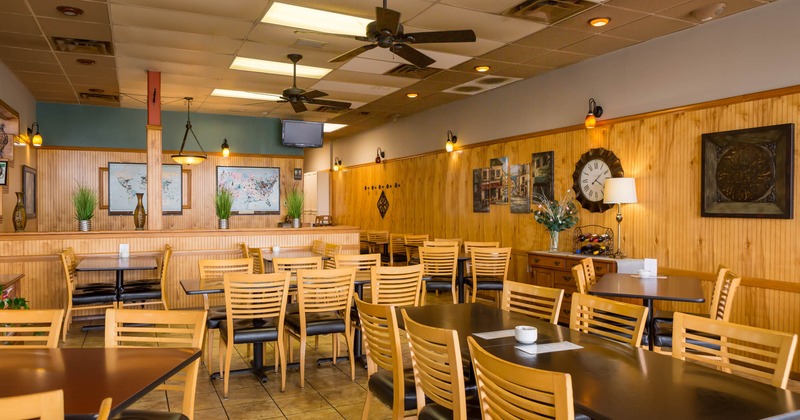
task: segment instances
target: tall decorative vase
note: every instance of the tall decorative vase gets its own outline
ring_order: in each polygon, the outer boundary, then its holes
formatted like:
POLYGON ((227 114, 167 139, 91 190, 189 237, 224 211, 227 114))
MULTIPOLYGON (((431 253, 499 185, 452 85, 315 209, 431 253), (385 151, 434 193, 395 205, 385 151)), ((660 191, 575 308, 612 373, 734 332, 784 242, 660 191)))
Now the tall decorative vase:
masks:
POLYGON ((133 216, 134 224, 136 230, 143 230, 145 226, 147 217, 145 211, 143 204, 143 193, 136 193, 137 199, 137 204, 134 211, 133 216))
POLYGON ((17 202, 12 214, 12 220, 15 232, 21 232, 25 230, 27 220, 27 216, 23 198, 24 198, 23 192, 16 192, 17 202))
POLYGON ((550 243, 549 252, 553 253, 558 252, 559 233, 561 232, 555 230, 551 230, 549 231, 550 235, 550 243))

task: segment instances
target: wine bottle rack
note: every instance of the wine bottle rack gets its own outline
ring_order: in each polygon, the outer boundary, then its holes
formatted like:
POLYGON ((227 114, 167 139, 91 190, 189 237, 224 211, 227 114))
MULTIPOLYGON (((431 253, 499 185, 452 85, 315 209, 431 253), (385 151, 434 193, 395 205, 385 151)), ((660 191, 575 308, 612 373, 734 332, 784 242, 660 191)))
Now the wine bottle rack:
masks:
POLYGON ((573 233, 574 253, 579 255, 594 256, 606 256, 614 254, 614 235, 612 229, 604 226, 596 225, 587 225, 574 228, 573 233))

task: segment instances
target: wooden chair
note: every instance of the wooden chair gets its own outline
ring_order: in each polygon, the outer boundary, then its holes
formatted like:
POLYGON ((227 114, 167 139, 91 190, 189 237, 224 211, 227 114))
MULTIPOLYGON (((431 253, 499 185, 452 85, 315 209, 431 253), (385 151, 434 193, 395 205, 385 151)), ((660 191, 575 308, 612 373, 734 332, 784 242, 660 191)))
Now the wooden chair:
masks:
POLYGON ((588 294, 588 289, 584 271, 582 265, 578 264, 571 268, 572 274, 577 286, 578 292, 584 294, 588 294))
POLYGON ((65 317, 62 326, 62 341, 66 342, 67 333, 72 322, 74 312, 93 311, 101 309, 113 308, 116 304, 116 292, 114 288, 89 289, 77 290, 75 279, 75 272, 71 265, 72 263, 63 252, 61 256, 62 267, 65 279, 66 301, 65 317))
POLYGON ((355 367, 352 330, 350 326, 356 268, 351 267, 340 269, 306 270, 297 270, 297 286, 299 309, 299 313, 286 315, 286 330, 289 335, 289 359, 292 359, 291 337, 296 337, 300 342, 300 386, 304 388, 305 360, 305 353, 308 335, 319 335, 332 334, 334 350, 332 357, 334 365, 339 352, 337 334, 344 335, 348 348, 350 363, 351 377, 355 381, 355 367))
POLYGON ((597 282, 597 278, 595 269, 592 258, 582 258, 580 262, 586 283, 587 290, 589 288, 597 282))
POLYGON ((242 252, 241 258, 250 258, 249 249, 246 243, 238 243, 238 247, 240 248, 241 254, 242 252))
POLYGON ((473 248, 470 251, 471 259, 472 272, 470 276, 465 278, 464 282, 465 288, 470 288, 472 292, 471 302, 476 303, 478 290, 490 290, 498 292, 498 302, 500 293, 504 289, 504 284, 507 280, 511 254, 511 248, 473 248))
POLYGON ((640 345, 647 318, 648 307, 616 301, 580 293, 573 293, 570 317, 570 328, 581 332, 598 335, 607 338, 634 346, 640 345))
MULTIPOLYGON (((403 357, 397 318, 394 305, 371 304, 355 298, 364 337, 364 343, 367 360, 367 393, 362 414, 362 420, 368 419, 370 406, 373 395, 377 396, 378 400, 392 408, 392 418, 396 420, 404 418, 404 411, 416 410, 416 390, 414 382, 412 369, 405 370, 403 366, 403 357)), ((397 269, 402 267, 389 267, 389 269, 397 269)), ((372 268, 374 272, 380 268, 372 268)))
POLYGON ((8 346, 31 348, 57 348, 65 311, 61 309, 39 310, 7 309, 0 311, 0 336, 9 336, 0 341, 0 348, 8 346))
POLYGON ((404 242, 406 254, 406 260, 408 264, 417 263, 419 262, 419 255, 418 248, 423 246, 425 241, 429 239, 429 235, 404 235, 404 242))
POLYGON ((383 256, 383 263, 384 263, 390 266, 403 265, 407 264, 405 241, 405 234, 400 234, 394 233, 389 235, 388 251, 388 255, 383 256))
POLYGON ((359 253, 364 254, 370 253, 370 247, 368 241, 368 236, 366 231, 359 231, 359 253))
POLYGON ((519 282, 507 281, 503 290, 501 300, 501 309, 526 315, 547 321, 553 324, 557 324, 558 319, 564 295, 564 289, 552 288, 522 283, 519 282))
POLYGON ((369 244, 369 253, 381 253, 383 248, 382 245, 375 244, 374 242, 383 243, 389 243, 389 231, 368 231, 367 233, 368 241, 372 243, 369 244))
POLYGON ((324 256, 329 258, 323 261, 324 267, 326 269, 331 269, 335 268, 335 256, 341 253, 342 246, 338 244, 326 243, 324 252, 324 256))
POLYGON ((266 272, 263 253, 262 248, 255 247, 257 248, 248 248, 249 253, 250 257, 253 261, 253 274, 265 274, 266 272))
POLYGON ((672 357, 682 360, 691 360, 713 365, 719 369, 729 373, 735 372, 764 379, 770 382, 773 386, 786 389, 792 361, 797 347, 797 335, 732 323, 725 321, 675 312, 674 320, 672 357), (693 342, 706 343, 706 345, 698 344, 693 342))
POLYGON ((457 274, 458 248, 455 243, 450 243, 445 247, 422 247, 418 248, 420 261, 423 268, 422 273, 422 291, 421 304, 424 305, 426 300, 426 295, 428 291, 450 291, 453 303, 458 303, 457 298, 457 287, 456 282, 457 274))
POLYGON ((251 343, 262 343, 268 341, 275 341, 275 352, 279 354, 281 374, 281 392, 285 391, 286 377, 286 360, 284 342, 284 323, 290 278, 290 273, 285 271, 268 274, 224 274, 224 281, 226 312, 226 320, 220 324, 220 346, 219 361, 223 378, 223 397, 228 398, 229 383, 234 344, 251 343))
MULTIPOLYGON (((252 274, 253 266, 253 259, 249 258, 245 258, 214 260, 199 260, 198 264, 199 268, 201 288, 208 288, 212 287, 223 288, 223 276, 227 273, 233 273, 252 274)), ((203 348, 203 354, 205 366, 209 371, 213 371, 213 344, 214 336, 213 331, 219 328, 220 323, 226 319, 225 305, 211 307, 208 294, 203 294, 204 308, 208 313, 207 322, 207 340, 203 348)))
POLYGON ((434 240, 432 241, 428 240, 423 242, 423 246, 428 247, 451 247, 455 246, 458 249, 460 249, 460 243, 456 240, 444 240, 438 239, 440 240, 434 240))
POLYGON ((121 295, 121 302, 118 306, 125 307, 136 306, 141 307, 158 305, 166 310, 170 309, 167 300, 166 292, 167 288, 167 272, 173 251, 171 245, 166 245, 162 255, 159 279, 154 282, 151 280, 145 280, 133 281, 124 285, 121 295))
POLYGON ((564 419, 570 420, 575 418, 571 378, 570 374, 542 370, 515 364, 496 357, 485 350, 470 336, 467 340, 477 384, 482 417, 486 419, 520 419, 531 418, 564 419))
MULTIPOLYGON (((200 348, 203 343, 207 312, 198 310, 148 310, 110 309, 106 311, 105 336, 105 346, 109 348, 140 347, 179 347, 200 348)), ((194 415, 197 381, 200 359, 198 359, 156 389, 161 390, 183 392, 181 413, 191 420, 194 415)), ((147 413, 136 410, 125 410, 121 415, 122 419, 150 418, 147 413)))
POLYGON ((333 258, 335 268, 340 269, 338 268, 356 267, 356 279, 363 280, 371 279, 371 268, 380 266, 380 254, 335 254, 333 258))
POLYGON ((459 249, 461 249, 463 245, 463 241, 462 238, 434 238, 433 242, 456 242, 458 245, 459 249))
POLYGON ((312 246, 311 251, 316 254, 323 255, 324 255, 326 243, 324 241, 320 240, 314 240, 312 244, 312 246))
POLYGON ((416 390, 417 408, 418 418, 451 418, 456 419, 479 418, 480 416, 476 407, 468 414, 462 357, 457 331, 426 326, 411 319, 407 314, 406 309, 401 309, 408 337, 416 390), (426 405, 426 398, 433 402, 426 405))
POLYGON ((77 257, 73 247, 68 247, 63 249, 61 254, 67 259, 71 274, 76 281, 76 290, 88 290, 107 289, 114 290, 116 286, 114 283, 102 282, 77 283, 77 266, 80 261, 77 257))
MULTIPOLYGON (((477 248, 500 248, 500 242, 490 241, 486 242, 474 241, 464 241, 463 245, 464 247, 464 251, 467 255, 471 255, 471 250, 477 248)), ((464 276, 471 276, 471 262, 466 260, 464 276)))
POLYGON ((274 272, 289 271, 292 279, 296 279, 296 271, 303 269, 323 269, 323 261, 321 256, 316 256, 314 257, 279 258, 273 258, 273 268, 274 272))
POLYGON ((373 267, 371 270, 371 300, 373 304, 404 306, 415 306, 419 305, 420 301, 422 278, 422 265, 416 265, 412 266, 388 267, 373 267))
MULTIPOLYGON (((62 420, 65 418, 64 407, 64 394, 62 388, 45 392, 0 398, 0 402, 4 411, 2 417, 5 420, 25 420, 29 419, 52 420, 62 420)), ((111 398, 105 398, 101 403, 96 420, 108 420, 112 402, 111 398)))

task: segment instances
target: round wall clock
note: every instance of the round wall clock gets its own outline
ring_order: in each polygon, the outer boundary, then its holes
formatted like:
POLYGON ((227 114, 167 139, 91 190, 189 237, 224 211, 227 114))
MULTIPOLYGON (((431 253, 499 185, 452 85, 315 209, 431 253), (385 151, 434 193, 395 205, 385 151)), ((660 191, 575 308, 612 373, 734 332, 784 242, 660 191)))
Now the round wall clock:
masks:
POLYGON ((604 181, 608 178, 624 176, 624 172, 619 158, 612 152, 603 148, 594 148, 583 154, 576 164, 573 176, 573 189, 576 195, 576 199, 581 203, 582 207, 592 212, 605 212, 614 205, 603 203, 604 193, 604 181))

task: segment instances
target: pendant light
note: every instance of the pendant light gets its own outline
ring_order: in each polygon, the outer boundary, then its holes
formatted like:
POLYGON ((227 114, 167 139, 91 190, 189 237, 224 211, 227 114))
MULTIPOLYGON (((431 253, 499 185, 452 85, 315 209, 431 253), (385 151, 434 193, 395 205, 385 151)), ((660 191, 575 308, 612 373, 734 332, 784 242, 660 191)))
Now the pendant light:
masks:
POLYGON ((207 157, 207 155, 192 129, 190 118, 190 108, 193 98, 189 97, 184 98, 187 102, 187 117, 186 130, 184 135, 179 153, 171 156, 174 161, 182 165, 197 164, 203 162, 207 157), (184 152, 185 144, 190 131, 203 154, 191 153, 185 154, 184 152))

